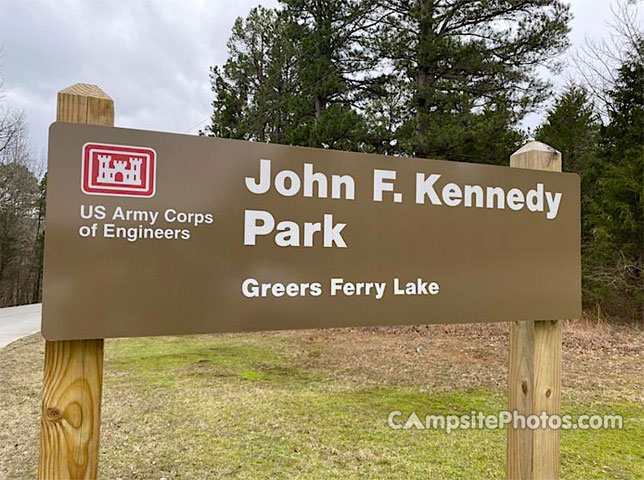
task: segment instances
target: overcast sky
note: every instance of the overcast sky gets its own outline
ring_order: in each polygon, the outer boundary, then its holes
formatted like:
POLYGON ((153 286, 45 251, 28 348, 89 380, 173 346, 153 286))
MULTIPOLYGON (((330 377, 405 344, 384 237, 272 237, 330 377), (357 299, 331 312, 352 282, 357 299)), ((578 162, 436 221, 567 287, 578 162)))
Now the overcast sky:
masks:
MULTIPOLYGON (((25 112, 35 153, 45 158, 48 125, 55 119, 56 91, 78 82, 92 83, 99 86, 115 100, 116 126, 186 133, 195 133, 206 124, 211 110, 212 94, 208 78, 209 66, 223 63, 226 58, 226 43, 235 18, 246 14, 255 5, 274 6, 277 0, 165 0, 147 1, 125 0, 0 0, 0 41, 4 51, 0 73, 4 81, 4 102, 25 112)), ((572 49, 579 46, 586 37, 595 38, 607 35, 612 16, 610 7, 614 0, 573 0, 572 49)), ((532 126, 539 121, 534 115, 526 122, 532 126)), ((562 78, 554 78, 556 85, 564 83, 562 78)))

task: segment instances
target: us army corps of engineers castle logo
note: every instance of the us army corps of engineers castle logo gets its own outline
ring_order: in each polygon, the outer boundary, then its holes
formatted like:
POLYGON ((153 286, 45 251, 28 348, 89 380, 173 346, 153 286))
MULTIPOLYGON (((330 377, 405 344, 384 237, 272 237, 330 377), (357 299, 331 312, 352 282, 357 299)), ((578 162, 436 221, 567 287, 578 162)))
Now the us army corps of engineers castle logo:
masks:
POLYGON ((93 143, 86 143, 83 147, 81 182, 82 191, 87 194, 98 195, 123 196, 149 198, 155 194, 156 171, 156 153, 152 148, 93 143))

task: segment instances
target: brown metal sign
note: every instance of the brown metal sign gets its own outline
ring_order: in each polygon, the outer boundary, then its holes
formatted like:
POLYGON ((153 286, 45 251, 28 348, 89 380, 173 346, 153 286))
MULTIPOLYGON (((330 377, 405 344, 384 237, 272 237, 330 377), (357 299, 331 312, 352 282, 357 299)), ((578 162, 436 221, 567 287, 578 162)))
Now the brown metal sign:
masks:
POLYGON ((491 166, 314 149, 115 128, 55 123, 50 129, 43 320, 43 336, 53 340, 348 326, 556 319, 580 316, 580 224, 579 181, 576 175, 491 166))

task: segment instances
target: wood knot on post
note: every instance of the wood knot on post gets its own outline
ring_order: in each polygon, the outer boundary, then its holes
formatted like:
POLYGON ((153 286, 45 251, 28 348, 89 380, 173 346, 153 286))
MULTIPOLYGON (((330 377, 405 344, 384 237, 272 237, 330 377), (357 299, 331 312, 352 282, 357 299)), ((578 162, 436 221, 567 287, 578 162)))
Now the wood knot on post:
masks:
POLYGON ((523 380, 521 384, 521 388, 524 395, 527 395, 528 391, 528 382, 525 380, 523 380))
POLYGON ((546 398, 550 398, 550 397, 552 394, 552 390, 549 388, 548 388, 545 393, 546 398))
POLYGON ((63 414, 61 410, 58 408, 54 407, 50 407, 46 409, 46 418, 51 421, 58 421, 62 418, 63 414))

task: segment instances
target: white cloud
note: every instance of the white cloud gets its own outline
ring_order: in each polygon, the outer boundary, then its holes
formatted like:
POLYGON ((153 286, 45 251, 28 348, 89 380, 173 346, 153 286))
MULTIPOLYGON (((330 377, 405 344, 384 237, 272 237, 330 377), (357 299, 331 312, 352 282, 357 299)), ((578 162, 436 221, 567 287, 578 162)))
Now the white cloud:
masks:
POLYGON ((45 151, 48 125, 55 119, 55 92, 77 82, 97 84, 115 100, 116 126, 188 133, 192 127, 192 134, 205 124, 210 113, 212 97, 208 75, 209 67, 226 59, 226 43, 234 20, 258 4, 274 6, 277 0, 191 1, 137 1, 3 0, 0 21, 1 42, 3 46, 2 71, 5 98, 12 106, 24 110, 31 128, 33 145, 37 151, 45 151))
MULTIPOLYGON (((2 0, 0 16, 0 41, 3 45, 2 73, 6 100, 16 107, 24 110, 32 132, 31 136, 36 152, 45 151, 48 125, 55 119, 55 97, 57 91, 77 82, 94 83, 103 88, 115 100, 116 126, 188 133, 194 133, 206 123, 211 111, 212 94, 207 72, 211 65, 222 63, 226 57, 226 43, 236 16, 244 16, 255 5, 275 6, 278 0, 181 0, 121 0, 2 0)), ((611 19, 610 2, 606 0, 576 0, 572 2, 575 17, 571 37, 574 45, 580 45, 586 35, 596 37, 607 33, 607 24, 611 19)), ((528 124, 536 124, 540 116, 536 116, 528 124)), ((559 86, 564 82, 554 79, 559 86)))

